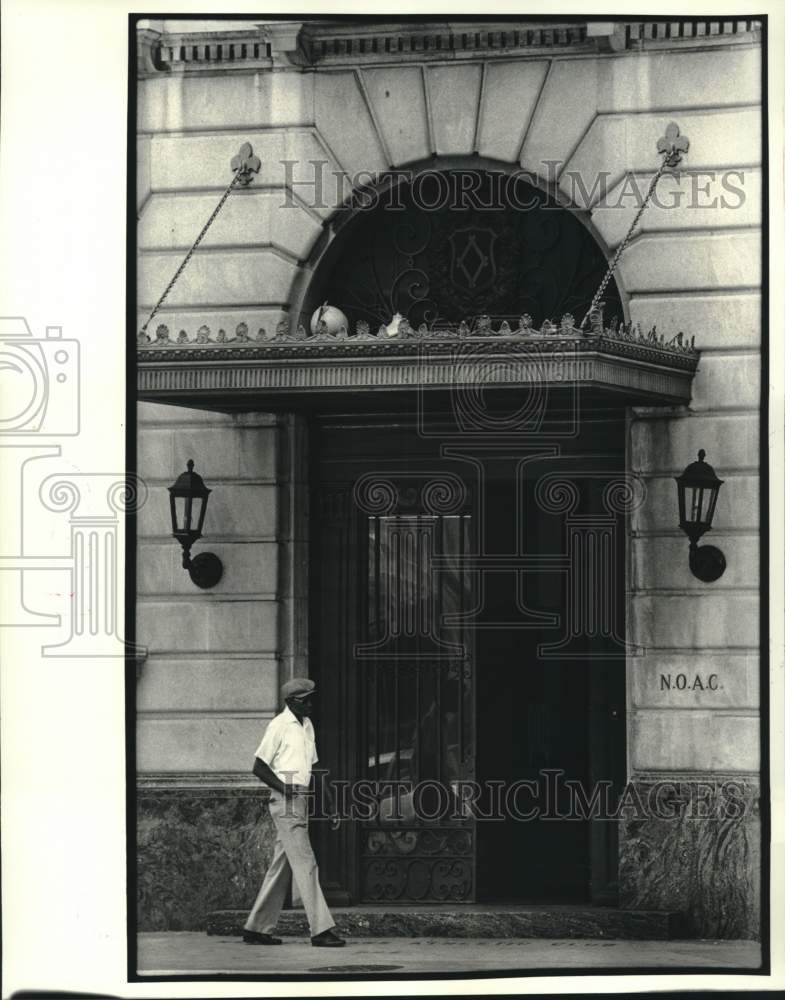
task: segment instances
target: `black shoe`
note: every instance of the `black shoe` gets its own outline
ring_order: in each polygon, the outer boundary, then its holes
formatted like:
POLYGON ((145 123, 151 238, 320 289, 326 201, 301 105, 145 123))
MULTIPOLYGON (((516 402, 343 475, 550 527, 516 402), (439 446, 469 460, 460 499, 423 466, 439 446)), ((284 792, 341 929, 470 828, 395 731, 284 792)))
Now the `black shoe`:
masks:
POLYGON ((268 934, 244 930, 243 933, 243 941, 245 944, 258 945, 282 945, 282 939, 268 934))
POLYGON ((339 937, 332 929, 329 929, 310 939, 313 947, 342 947, 346 944, 345 940, 339 937))

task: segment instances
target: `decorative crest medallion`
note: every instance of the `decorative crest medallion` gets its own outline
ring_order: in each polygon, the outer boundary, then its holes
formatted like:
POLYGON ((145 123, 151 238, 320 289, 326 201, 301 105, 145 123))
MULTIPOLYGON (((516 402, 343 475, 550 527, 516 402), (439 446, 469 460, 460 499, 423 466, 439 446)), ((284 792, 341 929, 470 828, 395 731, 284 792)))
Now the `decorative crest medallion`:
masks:
POLYGON ((473 293, 488 288, 493 284, 497 272, 494 251, 497 235, 491 228, 471 226, 455 230, 449 237, 451 252, 450 276, 453 283, 464 288, 473 293))

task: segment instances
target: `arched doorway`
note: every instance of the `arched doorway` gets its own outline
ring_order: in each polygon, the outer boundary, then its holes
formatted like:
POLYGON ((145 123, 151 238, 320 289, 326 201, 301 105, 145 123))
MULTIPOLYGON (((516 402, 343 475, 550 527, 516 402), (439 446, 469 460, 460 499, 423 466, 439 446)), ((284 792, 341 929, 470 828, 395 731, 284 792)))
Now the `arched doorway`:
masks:
MULTIPOLYGON (((568 210, 521 174, 489 168, 420 169, 404 182, 397 180, 368 192, 357 190, 332 222, 337 232, 331 244, 313 262, 314 274, 306 294, 302 312, 303 322, 326 299, 344 310, 352 326, 362 319, 375 329, 399 312, 413 325, 455 323, 484 314, 513 323, 524 313, 531 315, 534 326, 570 313, 580 322, 606 270, 607 260, 588 222, 588 214, 568 210)), ((605 291, 606 317, 624 319, 623 301, 614 280, 605 291)))
MULTIPOLYGON (((585 815, 597 789, 611 799, 624 780, 625 520, 607 499, 625 476, 624 403, 600 390, 578 394, 573 388, 488 389, 480 360, 475 391, 414 392, 406 404, 392 409, 387 399, 331 411, 326 404, 311 416, 310 663, 320 691, 320 754, 336 776, 361 792, 363 803, 376 796, 370 815, 321 838, 320 861, 328 894, 340 902, 607 901, 614 897, 616 846, 614 824, 585 815)), ((476 328, 483 316, 511 324, 527 313, 536 326, 572 312, 579 324, 606 269, 606 258, 581 221, 519 177, 452 170, 391 191, 391 197, 351 215, 316 270, 303 310, 326 300, 344 310, 353 331, 359 322, 378 328, 400 312, 412 326, 476 328)), ((621 296, 612 283, 606 297, 606 314, 622 316, 621 296)))

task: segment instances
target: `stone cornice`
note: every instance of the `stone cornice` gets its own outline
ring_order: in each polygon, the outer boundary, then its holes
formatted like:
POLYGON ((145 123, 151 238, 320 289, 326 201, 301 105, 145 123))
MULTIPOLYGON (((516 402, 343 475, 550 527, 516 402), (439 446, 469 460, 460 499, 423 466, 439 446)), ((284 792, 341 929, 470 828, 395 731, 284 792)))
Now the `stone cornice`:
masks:
POLYGON ((260 22, 251 30, 246 22, 223 30, 200 31, 196 20, 193 30, 157 32, 148 27, 139 30, 138 65, 140 76, 174 72, 226 72, 291 66, 300 68, 352 64, 419 61, 450 61, 464 59, 542 56, 713 46, 759 41, 759 21, 738 18, 640 22, 575 20, 571 22, 489 20, 459 21, 396 22, 319 20, 260 22))

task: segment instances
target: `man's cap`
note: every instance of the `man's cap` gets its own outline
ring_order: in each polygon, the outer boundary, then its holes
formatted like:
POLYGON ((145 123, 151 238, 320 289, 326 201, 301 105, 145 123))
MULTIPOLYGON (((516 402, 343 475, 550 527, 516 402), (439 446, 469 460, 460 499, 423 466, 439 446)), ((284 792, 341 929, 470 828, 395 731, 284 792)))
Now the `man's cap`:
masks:
POLYGON ((315 692, 315 682, 308 678, 293 678, 282 684, 281 693, 284 700, 293 697, 302 697, 315 692))

